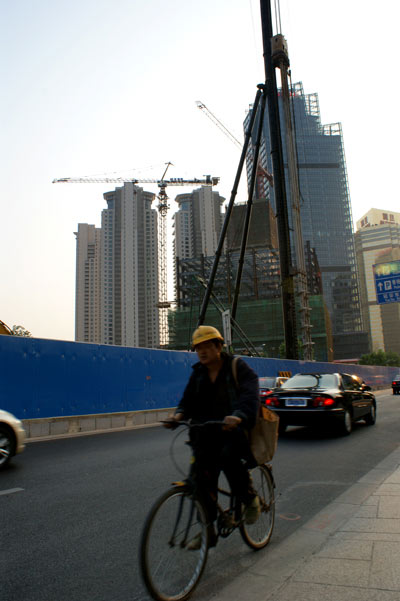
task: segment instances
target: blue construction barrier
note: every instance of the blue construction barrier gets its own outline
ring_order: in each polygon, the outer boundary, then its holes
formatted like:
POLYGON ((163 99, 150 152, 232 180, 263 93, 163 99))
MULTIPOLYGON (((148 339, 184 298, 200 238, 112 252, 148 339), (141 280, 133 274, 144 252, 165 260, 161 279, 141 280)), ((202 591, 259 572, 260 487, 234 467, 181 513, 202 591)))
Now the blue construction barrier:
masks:
MULTIPOLYGON (((0 408, 9 411, 21 419, 42 418, 135 411, 173 407, 177 405, 197 357, 195 353, 112 346, 0 335, 0 408)), ((260 377, 278 375, 279 371, 302 372, 334 372, 341 371, 355 373, 363 378, 372 387, 390 387, 392 378, 398 373, 399 368, 362 366, 356 365, 346 366, 329 363, 243 357, 260 377)))

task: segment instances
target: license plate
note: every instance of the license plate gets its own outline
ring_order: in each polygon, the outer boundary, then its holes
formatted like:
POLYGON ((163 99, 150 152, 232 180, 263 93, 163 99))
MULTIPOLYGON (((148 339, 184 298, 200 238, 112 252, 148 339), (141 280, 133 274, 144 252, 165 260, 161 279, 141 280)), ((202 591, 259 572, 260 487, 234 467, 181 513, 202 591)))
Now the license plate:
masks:
POLYGON ((285 400, 285 406, 288 407, 306 407, 307 405, 307 398, 288 398, 286 399, 285 400))

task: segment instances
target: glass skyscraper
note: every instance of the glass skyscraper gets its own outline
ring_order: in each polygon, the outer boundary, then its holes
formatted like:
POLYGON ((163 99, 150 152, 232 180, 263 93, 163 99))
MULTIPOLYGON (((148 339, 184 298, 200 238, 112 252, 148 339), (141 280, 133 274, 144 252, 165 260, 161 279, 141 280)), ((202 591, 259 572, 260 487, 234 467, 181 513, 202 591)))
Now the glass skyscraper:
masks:
MULTIPOLYGON (((354 357, 368 351, 368 335, 363 332, 355 256, 350 199, 341 124, 322 125, 317 94, 304 94, 302 83, 295 83, 291 91, 291 104, 295 130, 301 199, 301 218, 303 242, 315 250, 321 272, 324 298, 330 315, 333 336, 334 358, 339 359, 354 357)), ((263 127, 262 143, 260 151, 262 164, 272 173, 272 163, 268 116, 266 112, 263 127)), ((291 227, 291 207, 282 101, 279 91, 279 101, 289 221, 291 227)), ((275 210, 274 188, 265 180, 265 186, 270 188, 265 194, 269 194, 272 206, 275 210)), ((251 113, 251 107, 244 124, 246 129, 251 113)), ((252 140, 256 138, 257 120, 252 140)), ((294 241, 292 240, 292 255, 294 252, 294 241)), ((249 173, 251 166, 249 161, 247 168, 249 173)))

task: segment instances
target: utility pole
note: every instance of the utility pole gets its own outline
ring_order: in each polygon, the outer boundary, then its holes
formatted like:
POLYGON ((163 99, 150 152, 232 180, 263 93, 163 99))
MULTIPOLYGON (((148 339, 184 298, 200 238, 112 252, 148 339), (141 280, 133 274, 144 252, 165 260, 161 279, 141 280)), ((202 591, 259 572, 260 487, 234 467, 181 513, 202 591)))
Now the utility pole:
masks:
POLYGON ((292 264, 289 227, 282 146, 275 67, 273 67, 271 42, 273 36, 271 6, 270 0, 260 0, 265 74, 266 78, 266 90, 268 109, 270 132, 276 208, 281 276, 283 320, 286 355, 287 359, 298 359, 294 282, 294 272, 292 264))

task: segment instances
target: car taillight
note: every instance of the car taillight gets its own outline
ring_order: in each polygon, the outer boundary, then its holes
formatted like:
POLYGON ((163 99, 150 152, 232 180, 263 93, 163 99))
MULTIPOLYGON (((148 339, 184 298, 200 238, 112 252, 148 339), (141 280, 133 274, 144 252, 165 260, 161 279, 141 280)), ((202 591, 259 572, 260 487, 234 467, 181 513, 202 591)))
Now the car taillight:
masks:
POLYGON ((396 386, 397 382, 396 384, 396 381, 393 381, 392 384, 392 386, 396 386))
POLYGON ((271 396, 270 394, 264 399, 265 405, 279 406, 279 401, 278 397, 274 396, 271 396))
POLYGON ((318 396, 313 398, 313 406, 316 407, 327 407, 331 406, 335 404, 335 400, 333 398, 329 397, 318 396))

